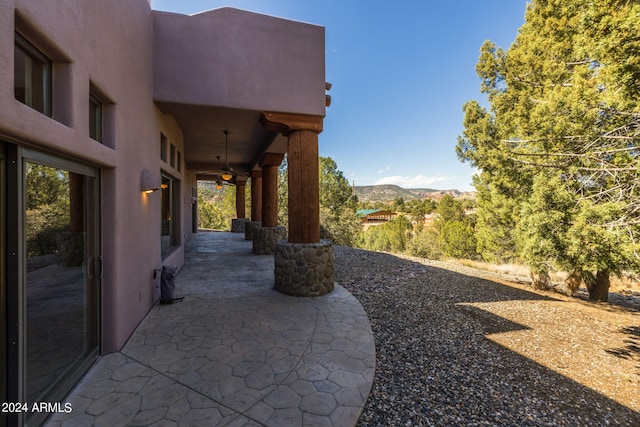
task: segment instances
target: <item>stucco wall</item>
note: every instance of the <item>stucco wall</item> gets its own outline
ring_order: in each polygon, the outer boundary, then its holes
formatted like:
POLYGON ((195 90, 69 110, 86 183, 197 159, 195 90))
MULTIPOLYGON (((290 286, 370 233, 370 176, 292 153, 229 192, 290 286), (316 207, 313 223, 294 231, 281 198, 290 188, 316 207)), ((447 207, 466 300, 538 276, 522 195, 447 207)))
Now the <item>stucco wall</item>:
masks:
MULTIPOLYGON (((163 263, 160 253, 160 192, 147 195, 140 192, 140 172, 144 168, 160 175, 160 170, 168 168, 160 159, 160 131, 165 132, 177 148, 184 154, 182 134, 172 118, 163 116, 153 103, 153 74, 152 53, 153 37, 152 14, 147 0, 103 0, 96 2, 81 0, 2 0, 0 4, 0 136, 19 143, 54 152, 102 168, 102 238, 104 269, 102 289, 103 319, 103 353, 120 349, 152 305, 152 271, 163 263), (16 17, 22 32, 54 60, 54 118, 48 118, 16 100, 13 93, 14 22, 16 17), (90 83, 113 103, 108 130, 111 134, 110 147, 90 139, 88 127, 88 104, 90 83)), ((172 265, 182 265, 184 258, 184 249, 179 248, 163 261, 172 265)), ((181 235, 183 243, 190 233, 190 214, 181 211, 182 224, 189 225, 181 235)), ((186 196, 184 166, 181 173, 169 167, 167 171, 183 182, 182 194, 186 196)))
POLYGON ((161 12, 153 12, 154 26, 154 98, 159 101, 198 105, 208 105, 262 111, 287 112, 325 116, 324 27, 292 21, 230 8, 220 8, 190 16, 161 12))

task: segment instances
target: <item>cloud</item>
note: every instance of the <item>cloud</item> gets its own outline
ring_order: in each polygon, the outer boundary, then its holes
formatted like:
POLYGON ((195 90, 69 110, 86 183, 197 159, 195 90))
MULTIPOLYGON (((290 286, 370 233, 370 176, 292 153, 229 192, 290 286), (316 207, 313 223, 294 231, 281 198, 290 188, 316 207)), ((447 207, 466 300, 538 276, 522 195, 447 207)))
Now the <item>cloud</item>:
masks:
POLYGON ((384 177, 377 180, 373 185, 397 185, 404 188, 421 188, 428 187, 436 183, 447 181, 455 179, 455 177, 440 176, 440 175, 429 177, 422 175, 418 175, 416 176, 394 176, 384 177))

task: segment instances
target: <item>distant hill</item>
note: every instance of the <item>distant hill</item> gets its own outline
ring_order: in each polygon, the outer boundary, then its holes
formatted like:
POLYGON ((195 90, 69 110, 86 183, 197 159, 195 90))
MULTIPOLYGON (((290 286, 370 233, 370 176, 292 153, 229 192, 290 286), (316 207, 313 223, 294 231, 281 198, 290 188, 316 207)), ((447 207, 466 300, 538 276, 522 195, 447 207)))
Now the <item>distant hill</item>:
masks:
POLYGON ((445 195, 449 195, 455 198, 475 198, 475 193, 471 192, 461 192, 457 190, 439 190, 427 188, 419 189, 405 189, 396 185, 373 185, 371 186, 354 186, 353 189, 359 200, 365 202, 391 202, 400 197, 405 201, 417 199, 423 199, 430 198, 438 200, 445 195))

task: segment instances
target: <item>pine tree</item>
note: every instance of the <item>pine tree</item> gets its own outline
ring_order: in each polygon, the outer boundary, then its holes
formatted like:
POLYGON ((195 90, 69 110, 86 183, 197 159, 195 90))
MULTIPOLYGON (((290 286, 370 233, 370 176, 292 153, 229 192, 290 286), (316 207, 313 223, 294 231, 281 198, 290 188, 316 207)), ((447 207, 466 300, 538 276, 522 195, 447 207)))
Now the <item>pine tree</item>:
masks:
MULTIPOLYGON (((640 54, 640 3, 635 1, 605 0, 533 0, 527 7, 525 21, 511 47, 506 52, 488 41, 483 45, 476 69, 490 105, 488 110, 474 100, 465 104, 464 134, 458 140, 457 152, 461 160, 470 162, 481 170, 482 191, 492 196, 479 199, 478 206, 481 231, 491 237, 492 231, 486 228, 498 201, 514 206, 513 220, 518 232, 514 244, 518 255, 528 262, 534 273, 544 275, 550 266, 567 270, 587 285, 591 300, 607 300, 610 274, 625 270, 640 271, 638 238, 640 230, 640 54), (557 227, 550 227, 548 215, 559 215, 557 227)), ((491 242, 497 239, 485 238, 479 241, 491 242)))

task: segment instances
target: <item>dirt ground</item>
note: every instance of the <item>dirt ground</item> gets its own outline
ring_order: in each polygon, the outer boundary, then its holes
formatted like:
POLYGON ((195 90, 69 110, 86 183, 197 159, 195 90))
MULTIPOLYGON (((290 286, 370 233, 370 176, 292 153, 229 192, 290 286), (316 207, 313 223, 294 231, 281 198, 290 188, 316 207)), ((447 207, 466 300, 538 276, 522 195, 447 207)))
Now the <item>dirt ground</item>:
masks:
MULTIPOLYGON (((626 279, 613 278, 608 303, 588 301, 588 291, 582 287, 573 298, 553 290, 539 291, 533 289, 526 269, 520 266, 492 266, 487 264, 466 262, 464 266, 458 261, 422 261, 426 264, 489 280, 545 296, 548 300, 515 305, 478 303, 478 308, 527 327, 527 332, 510 332, 491 335, 490 339, 573 380, 606 396, 640 414, 640 283, 626 279)), ((551 278, 554 283, 560 283, 565 276, 558 274, 551 278)))
MULTIPOLYGON (((483 275, 489 275, 493 278, 496 278, 520 284, 530 285, 531 281, 529 275, 529 271, 525 266, 513 264, 502 264, 498 265, 477 261, 464 261, 451 260, 447 261, 443 261, 444 264, 453 265, 459 264, 479 270, 478 274, 483 275)), ((629 277, 625 277, 611 276, 610 299, 609 304, 626 306, 640 310, 640 280, 629 277)), ((552 284, 559 287, 566 278, 568 274, 561 272, 550 273, 552 284)), ((574 297, 584 300, 588 300, 588 291, 582 287, 574 297)))

